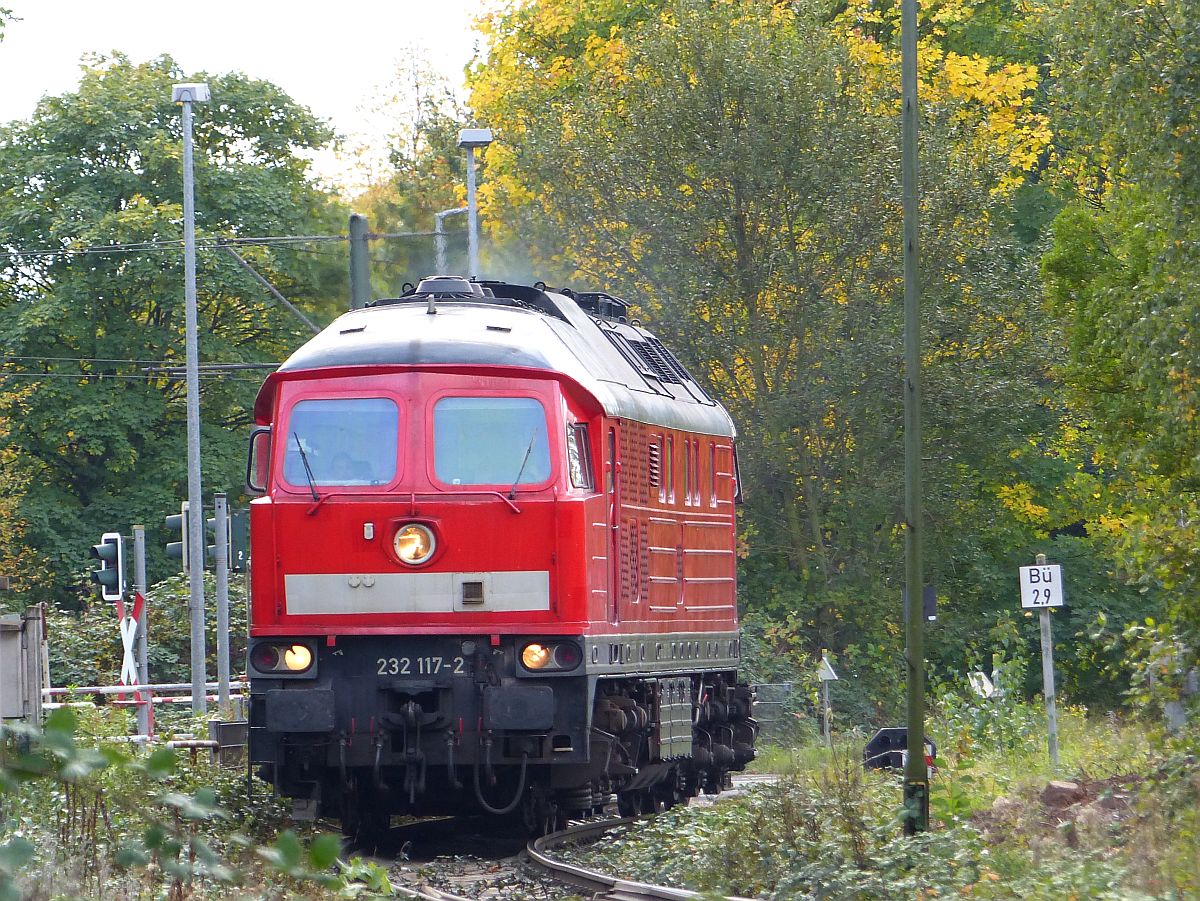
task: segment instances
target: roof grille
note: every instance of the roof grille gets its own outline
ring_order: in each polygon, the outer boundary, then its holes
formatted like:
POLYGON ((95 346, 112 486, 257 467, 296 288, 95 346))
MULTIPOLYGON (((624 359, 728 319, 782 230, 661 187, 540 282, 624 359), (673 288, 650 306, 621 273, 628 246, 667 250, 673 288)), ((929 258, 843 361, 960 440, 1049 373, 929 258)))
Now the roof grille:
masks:
POLYGON ((629 344, 649 368, 652 374, 661 382, 680 383, 687 375, 677 363, 672 367, 672 359, 661 343, 654 339, 643 341, 629 340, 629 344))
POLYGON ((669 349, 667 349, 659 339, 654 337, 647 337, 647 341, 669 365, 681 381, 689 382, 695 382, 695 380, 669 349))

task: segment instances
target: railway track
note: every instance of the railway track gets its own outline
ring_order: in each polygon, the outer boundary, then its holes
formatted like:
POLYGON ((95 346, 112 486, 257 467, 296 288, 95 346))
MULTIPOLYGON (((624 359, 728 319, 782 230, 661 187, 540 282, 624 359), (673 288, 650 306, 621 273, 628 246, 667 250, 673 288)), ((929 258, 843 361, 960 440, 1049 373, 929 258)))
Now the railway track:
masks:
MULTIPOLYGON (((638 822, 638 816, 583 823, 529 842, 524 852, 509 865, 515 870, 522 866, 535 868, 562 884, 562 891, 557 897, 586 898, 592 901, 700 901, 713 896, 675 887, 654 885, 618 877, 585 868, 556 858, 551 852, 567 845, 594 840, 605 833, 638 822)), ((477 901, 473 897, 453 894, 435 886, 418 883, 396 885, 401 896, 418 901, 477 901)), ((518 888, 516 893, 498 896, 516 901, 526 898, 525 890, 518 888)), ((726 901, 752 901, 734 896, 726 901)))
MULTIPOLYGON (((579 825, 530 841, 525 853, 530 860, 563 881, 589 891, 593 901, 693 901, 713 896, 674 887, 652 885, 636 881, 623 879, 588 869, 556 859, 548 852, 565 845, 594 839, 607 832, 635 822, 640 818, 629 817, 579 825)), ((752 901, 747 899, 732 896, 726 901, 752 901)))
MULTIPOLYGON (((559 858, 554 852, 573 844, 586 844, 606 833, 638 822, 641 817, 608 818, 574 823, 567 829, 530 841, 523 850, 510 837, 502 840, 475 833, 467 823, 446 820, 431 824, 413 824, 433 845, 415 839, 411 844, 403 838, 406 829, 394 829, 397 845, 412 852, 403 865, 391 870, 402 896, 421 901, 477 901, 481 898, 497 901, 552 901, 584 898, 596 901, 691 901, 713 896, 675 887, 652 885, 588 869, 559 858), (432 873, 425 866, 433 863, 440 872, 432 873), (430 833, 444 832, 441 838, 430 833)), ((736 776, 735 791, 760 782, 775 781, 773 776, 736 776)), ((714 803, 720 795, 696 799, 701 805, 714 803)), ((733 896, 728 901, 749 901, 733 896)))

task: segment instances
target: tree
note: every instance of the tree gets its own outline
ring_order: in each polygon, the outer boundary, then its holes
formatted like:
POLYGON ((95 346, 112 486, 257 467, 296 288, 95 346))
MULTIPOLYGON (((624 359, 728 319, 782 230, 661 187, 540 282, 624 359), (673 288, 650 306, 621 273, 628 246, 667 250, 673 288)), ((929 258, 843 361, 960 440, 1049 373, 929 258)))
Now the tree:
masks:
MULTIPOLYGON (((90 62, 77 91, 43 100, 30 120, 0 128, 0 246, 4 280, 0 287, 0 454, 6 462, 0 480, 0 500, 15 518, 6 525, 4 555, 23 559, 14 579, 21 598, 71 602, 86 564, 85 550, 102 532, 140 522, 150 527, 151 547, 159 547, 154 528, 173 507, 186 471, 183 382, 160 367, 183 364, 180 115, 170 96, 171 83, 189 80, 167 56, 138 66, 119 56, 90 62), (94 248, 137 243, 131 251, 94 248), (19 252, 44 248, 54 252, 30 255, 19 252)), ((214 101, 196 109, 197 232, 201 238, 322 233, 333 228, 331 200, 309 181, 303 153, 329 141, 329 130, 273 85, 236 74, 210 77, 214 101)), ((208 242, 199 253, 200 360, 207 362, 279 362, 306 336, 305 327, 274 304, 225 252, 208 242)), ((260 374, 251 372, 204 380, 201 400, 206 490, 239 490, 244 457, 243 428, 260 374)), ((320 315, 331 311, 341 269, 295 248, 266 245, 241 249, 285 294, 320 315)))
MULTIPOLYGON (((355 208, 367 215, 375 228, 393 232, 432 232, 435 213, 464 205, 465 159, 457 144, 458 131, 468 118, 449 85, 413 52, 408 63, 397 70, 396 82, 379 104, 381 112, 391 116, 394 123, 389 152, 390 173, 377 181, 355 200, 355 208)), ((424 236, 410 240, 386 242, 373 256, 375 288, 382 294, 398 294, 404 281, 413 281, 436 270, 436 254, 433 240, 424 236)), ((446 218, 447 264, 453 271, 465 258, 465 222, 462 216, 446 218)))
MULTIPOLYGON (((840 648, 875 636, 893 652, 898 638, 902 446, 899 138, 894 50, 845 17, 831 23, 820 4, 670 2, 632 6, 627 19, 595 22, 597 3, 575 8, 550 0, 496 19, 487 63, 474 74, 472 103, 502 139, 488 152, 492 219, 532 242, 535 255, 562 279, 582 277, 627 296, 729 406, 737 422, 750 498, 745 527, 752 555, 743 572, 743 595, 751 606, 800 619, 813 646, 840 648)), ((1037 528, 1011 514, 997 493, 1020 477, 1023 460, 1010 454, 1055 421, 1039 403, 1044 367, 1027 328, 1037 276, 1031 256, 993 225, 1006 191, 1045 137, 1045 122, 1028 107, 1029 71, 941 53, 927 78, 922 147, 927 405, 929 558, 931 576, 960 589, 959 604, 1008 604, 974 569, 1009 567, 1015 548, 1026 548, 1037 528)), ((866 4, 852 4, 846 17, 864 13, 866 4)))
POLYGON ((1162 0, 1133 4, 1107 0, 1069 0, 1047 16, 1055 57, 1052 109, 1059 127, 1054 175, 1068 203, 1054 222, 1054 243, 1042 263, 1047 297, 1066 334, 1068 352, 1061 368, 1073 406, 1087 423, 1095 457, 1107 476, 1097 487, 1091 529, 1110 543, 1131 579, 1171 589, 1176 619, 1195 633, 1200 627, 1200 606, 1194 602, 1198 581, 1193 550, 1200 539, 1200 464, 1194 451, 1200 438, 1200 353, 1193 336, 1200 309, 1194 287, 1200 279, 1200 234, 1195 215, 1200 205, 1200 72, 1200 38, 1195 29, 1195 4, 1187 0, 1162 0))

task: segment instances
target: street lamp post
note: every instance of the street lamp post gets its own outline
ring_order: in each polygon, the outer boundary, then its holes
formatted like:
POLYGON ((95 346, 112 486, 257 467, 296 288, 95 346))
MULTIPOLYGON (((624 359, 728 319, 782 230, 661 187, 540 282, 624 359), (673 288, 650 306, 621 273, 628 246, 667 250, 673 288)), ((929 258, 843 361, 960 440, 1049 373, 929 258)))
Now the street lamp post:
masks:
MULTIPOLYGON (((436 259, 436 272, 440 275, 447 274, 446 247, 446 237, 444 221, 449 216, 468 212, 466 207, 448 209, 435 213, 435 237, 436 259)), ((473 191, 474 180, 472 175, 470 183, 473 191)))
POLYGON ((494 138, 490 129, 461 129, 459 135, 458 145, 467 151, 467 162, 468 256, 468 276, 474 278, 479 274, 478 257, 478 218, 476 196, 475 150, 489 145, 494 138))
POLYGON ((198 322, 196 288, 194 184, 192 128, 192 104, 207 102, 211 96, 206 83, 184 83, 173 85, 172 100, 182 105, 183 143, 183 202, 184 224, 187 455, 189 515, 187 519, 188 544, 194 551, 189 556, 189 606, 191 643, 192 711, 198 713, 206 713, 205 606, 203 577, 205 545, 200 454, 200 425, 198 359, 198 322))

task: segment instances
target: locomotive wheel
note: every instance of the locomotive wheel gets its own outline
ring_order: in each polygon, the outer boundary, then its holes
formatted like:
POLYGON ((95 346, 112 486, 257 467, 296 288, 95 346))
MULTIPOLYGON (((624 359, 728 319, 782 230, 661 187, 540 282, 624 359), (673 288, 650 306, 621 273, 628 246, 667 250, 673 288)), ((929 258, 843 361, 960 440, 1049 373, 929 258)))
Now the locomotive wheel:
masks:
POLYGON ((686 802, 687 795, 685 793, 686 789, 684 777, 680 769, 676 766, 665 780, 657 785, 653 790, 663 809, 670 809, 682 802, 686 802))
POLYGON ((697 770, 693 762, 690 762, 686 769, 682 774, 682 787, 683 797, 686 799, 697 797, 700 793, 701 783, 701 775, 697 770))
POLYGON ((702 782, 704 793, 712 795, 721 793, 724 779, 724 774, 722 770, 714 768, 705 771, 702 782))
POLYGON ((390 828, 390 813, 387 807, 381 803, 377 793, 364 787, 356 786, 342 794, 341 826, 343 834, 357 849, 374 850, 387 838, 390 828))
POLYGON ((530 838, 539 838, 565 827, 566 818, 558 804, 541 792, 531 792, 524 800, 521 807, 521 818, 523 827, 530 838))
POLYGON ((626 817, 637 816, 643 812, 642 807, 641 790, 632 790, 617 793, 617 799, 618 811, 621 817, 626 817))

